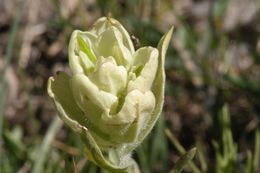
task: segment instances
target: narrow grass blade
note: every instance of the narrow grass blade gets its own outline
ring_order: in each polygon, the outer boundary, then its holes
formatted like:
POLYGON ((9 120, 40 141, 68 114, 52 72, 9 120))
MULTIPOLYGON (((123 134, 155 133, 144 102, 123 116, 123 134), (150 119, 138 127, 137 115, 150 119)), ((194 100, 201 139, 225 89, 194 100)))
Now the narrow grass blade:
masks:
POLYGON ((247 159, 245 173, 253 173, 253 165, 252 167, 253 163, 252 165, 253 162, 252 155, 251 151, 248 151, 247 154, 247 159))
POLYGON ((198 151, 197 152, 198 158, 201 166, 202 172, 207 172, 208 168, 208 162, 206 152, 206 148, 204 144, 199 140, 200 141, 196 142, 196 146, 198 151))
MULTIPOLYGON (((185 154, 185 152, 186 152, 184 148, 179 142, 175 136, 171 133, 169 129, 166 129, 165 131, 166 135, 170 140, 172 143, 176 148, 178 150, 180 154, 185 154)), ((201 173, 200 169, 191 161, 190 160, 189 165, 193 171, 195 173, 201 173)))
POLYGON ((254 159, 253 158, 254 162, 253 160, 254 171, 256 172, 260 171, 260 128, 258 127, 257 131, 256 129, 255 140, 255 144, 254 159))
POLYGON ((51 147, 51 143, 53 140, 56 134, 60 128, 62 124, 62 122, 57 115, 55 119, 54 119, 47 132, 40 147, 37 152, 37 158, 35 158, 34 167, 33 165, 32 173, 40 173, 44 172, 44 168, 43 170, 44 164, 45 162, 49 151, 51 147))
POLYGON ((156 126, 154 130, 154 136, 152 136, 151 141, 151 151, 152 151, 149 156, 149 164, 152 169, 153 167, 154 169, 155 165, 159 165, 164 169, 161 169, 161 172, 166 172, 166 170, 169 170, 169 162, 168 155, 169 151, 168 150, 167 139, 164 132, 165 126, 165 120, 164 116, 161 116, 158 121, 156 126))
POLYGON ((170 173, 181 173, 182 171, 185 167, 194 157, 196 153, 197 148, 196 150, 196 148, 193 148, 190 150, 179 159, 176 164, 173 170, 170 171, 170 173))
POLYGON ((5 81, 7 70, 9 66, 13 53, 14 46, 15 42, 16 34, 18 29, 18 25, 20 21, 22 15, 21 15, 25 6, 25 4, 26 0, 22 0, 24 1, 21 1, 19 6, 14 20, 11 28, 8 40, 8 42, 6 50, 5 61, 3 67, 3 69, 0 76, 0 147, 2 144, 2 137, 3 131, 2 133, 3 125, 4 107, 6 93, 5 90, 7 87, 7 85, 5 81))

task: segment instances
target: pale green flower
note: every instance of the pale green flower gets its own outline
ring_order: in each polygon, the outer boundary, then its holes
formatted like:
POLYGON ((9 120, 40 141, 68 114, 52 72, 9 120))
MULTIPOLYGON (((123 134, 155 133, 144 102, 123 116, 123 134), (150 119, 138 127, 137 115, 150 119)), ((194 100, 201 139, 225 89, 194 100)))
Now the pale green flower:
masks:
POLYGON ((118 21, 112 18, 103 17, 97 20, 93 28, 89 31, 83 32, 78 30, 74 31, 71 37, 69 47, 69 64, 72 72, 71 76, 61 72, 55 78, 50 77, 48 84, 48 92, 50 96, 54 101, 57 109, 62 120, 70 127, 81 136, 83 141, 86 146, 86 153, 88 158, 100 166, 113 172, 128 172, 134 163, 129 154, 139 145, 152 129, 161 112, 164 98, 164 86, 165 82, 164 63, 165 55, 172 33, 173 28, 162 38, 157 48, 149 47, 145 47, 135 50, 128 33, 118 21))

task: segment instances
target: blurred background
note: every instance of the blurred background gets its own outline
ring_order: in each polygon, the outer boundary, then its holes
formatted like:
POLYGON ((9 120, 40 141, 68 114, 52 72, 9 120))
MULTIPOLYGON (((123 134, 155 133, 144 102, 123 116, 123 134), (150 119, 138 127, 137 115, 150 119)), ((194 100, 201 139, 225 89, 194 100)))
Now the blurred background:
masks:
POLYGON ((259 156, 260 152, 260 134, 258 129, 260 116, 260 0, 105 0, 0 0, 0 173, 7 173, 64 173, 103 172, 83 156, 83 147, 78 136, 74 135, 71 130, 62 124, 57 118, 57 113, 52 102, 48 96, 46 90, 48 78, 58 71, 69 71, 67 52, 68 41, 71 33, 74 29, 88 30, 96 19, 109 13, 123 24, 128 31, 133 35, 138 46, 152 45, 156 47, 162 35, 173 25, 175 29, 166 57, 166 74, 167 78, 164 110, 160 119, 153 131, 143 143, 133 154, 143 173, 158 173, 171 172, 176 162, 185 151, 197 146, 197 154, 191 163, 185 168, 184 172, 201 172, 231 173, 242 172, 249 173, 260 172, 259 156))

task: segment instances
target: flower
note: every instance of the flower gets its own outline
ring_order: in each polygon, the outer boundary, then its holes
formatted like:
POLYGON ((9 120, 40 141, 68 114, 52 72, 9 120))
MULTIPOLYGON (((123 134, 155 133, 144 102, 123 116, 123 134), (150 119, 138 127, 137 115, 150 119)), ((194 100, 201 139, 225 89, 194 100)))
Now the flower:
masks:
POLYGON ((89 31, 84 32, 77 30, 72 33, 69 45, 69 64, 72 72, 71 76, 61 72, 55 77, 50 77, 48 83, 48 94, 53 99, 60 116, 65 123, 81 136, 83 141, 86 146, 86 153, 89 159, 106 169, 120 172, 127 170, 133 162, 130 157, 130 153, 137 147, 150 132, 158 118, 161 112, 164 98, 164 86, 165 82, 164 65, 165 54, 170 40, 173 28, 163 36, 157 48, 148 46, 135 50, 132 42, 128 33, 118 21, 109 17, 102 17, 95 23, 93 28, 89 31))

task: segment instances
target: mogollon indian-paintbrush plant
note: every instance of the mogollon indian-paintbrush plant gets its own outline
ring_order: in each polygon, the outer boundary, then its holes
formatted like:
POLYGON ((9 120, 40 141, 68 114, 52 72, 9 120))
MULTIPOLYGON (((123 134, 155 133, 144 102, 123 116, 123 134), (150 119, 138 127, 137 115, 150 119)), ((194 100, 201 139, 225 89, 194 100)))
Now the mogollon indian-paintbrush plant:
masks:
POLYGON ((87 31, 74 30, 70 40, 68 53, 69 57, 69 64, 72 74, 70 75, 60 71, 55 77, 50 77, 48 83, 48 94, 53 99, 61 119, 75 132, 80 135, 85 147, 86 156, 97 165, 112 172, 138 172, 138 168, 131 156, 131 152, 140 144, 153 128, 161 112, 164 99, 164 91, 165 79, 164 64, 166 51, 171 38, 173 27, 161 38, 157 48, 149 46, 141 47, 136 51, 127 31, 118 21, 110 17, 103 17, 98 19, 91 30, 87 31))

